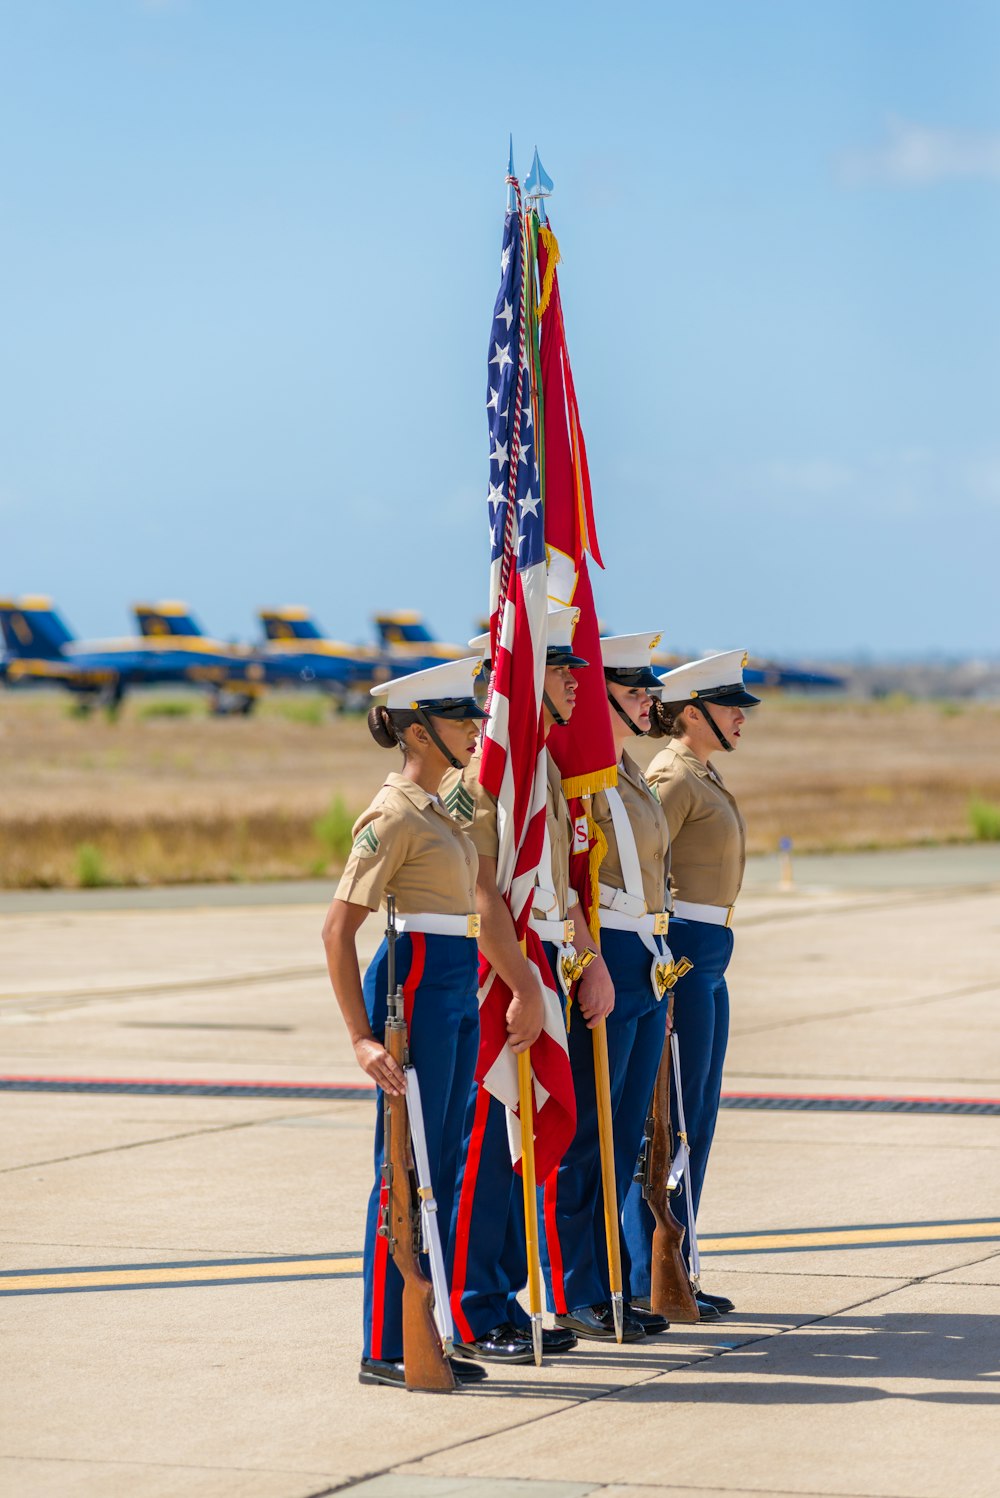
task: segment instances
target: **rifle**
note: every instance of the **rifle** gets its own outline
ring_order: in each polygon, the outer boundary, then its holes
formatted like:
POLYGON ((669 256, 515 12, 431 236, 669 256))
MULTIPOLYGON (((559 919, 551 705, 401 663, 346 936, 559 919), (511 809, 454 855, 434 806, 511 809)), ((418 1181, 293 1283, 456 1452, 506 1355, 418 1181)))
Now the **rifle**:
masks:
MULTIPOLYGON (((674 1153, 670 1114, 670 1097, 672 1066, 671 1038, 668 1032, 654 1088, 651 1112, 646 1122, 644 1141, 635 1178, 655 1218, 651 1264, 651 1310, 677 1323, 697 1323, 700 1317, 682 1250, 684 1230, 670 1208, 672 1189, 668 1184, 674 1153)), ((672 964, 664 982, 668 992, 668 1027, 672 1025, 674 984, 694 965, 687 959, 683 958, 672 964)))
MULTIPOLYGON (((403 1281, 403 1353, 405 1384, 410 1390, 453 1391, 456 1381, 434 1318, 435 1291, 420 1266, 422 1194, 414 1166, 407 1094, 393 1096, 384 1092, 384 1152, 382 1179, 386 1199, 378 1232, 388 1239, 388 1247, 403 1281)), ((395 956, 395 899, 387 898, 388 1004, 384 1043, 387 1050, 406 1075, 409 1060, 403 993, 396 981, 395 956)))

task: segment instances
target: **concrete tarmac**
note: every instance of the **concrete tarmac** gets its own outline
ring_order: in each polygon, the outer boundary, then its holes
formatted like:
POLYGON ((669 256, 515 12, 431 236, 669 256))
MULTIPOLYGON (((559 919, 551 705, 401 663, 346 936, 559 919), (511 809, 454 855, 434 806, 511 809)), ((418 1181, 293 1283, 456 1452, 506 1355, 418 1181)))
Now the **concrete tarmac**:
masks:
MULTIPOLYGON (((82 896, 0 897, 0 1318, 5 1356, 0 1403, 0 1493, 25 1498, 305 1498, 348 1488, 369 1498, 486 1494, 488 1498, 664 1498, 668 1495, 826 1495, 830 1498, 993 1498, 998 1484, 1000 1241, 997 1144, 1000 1133, 1000 857, 994 849, 960 849, 796 863, 796 888, 779 893, 775 866, 758 865, 739 906, 726 1093, 701 1214, 705 1288, 733 1296, 736 1314, 624 1348, 587 1344, 542 1368, 496 1369, 478 1389, 443 1398, 358 1386, 361 1231, 371 1169, 371 1100, 165 1092, 171 1083, 361 1084, 324 975, 319 930, 328 888, 231 887, 219 903, 146 891, 132 907, 82 896), (74 1083, 107 1088, 132 1081, 154 1091, 72 1091, 74 1083)), ((366 953, 378 942, 380 921, 362 930, 366 953)))

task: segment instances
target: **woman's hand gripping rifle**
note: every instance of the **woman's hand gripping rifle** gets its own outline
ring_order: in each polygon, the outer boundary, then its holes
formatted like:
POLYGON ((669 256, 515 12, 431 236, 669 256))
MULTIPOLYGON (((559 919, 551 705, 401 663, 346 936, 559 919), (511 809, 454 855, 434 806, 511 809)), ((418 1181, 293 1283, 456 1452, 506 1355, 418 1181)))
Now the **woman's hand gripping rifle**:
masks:
POLYGON ((386 1200, 379 1232, 388 1239, 388 1248, 403 1279, 403 1354, 405 1383, 410 1390, 451 1391, 456 1385, 449 1360, 453 1334, 447 1285, 431 1182, 416 1073, 409 1063, 403 992, 395 980, 395 898, 387 898, 388 1008, 384 1041, 386 1050, 403 1070, 407 1083, 405 1094, 394 1096, 384 1093, 384 1163, 382 1168, 386 1200), (422 1241, 427 1244, 434 1285, 426 1278, 419 1261, 422 1241))
MULTIPOLYGON (((672 1035, 668 1032, 654 1088, 651 1113, 646 1123, 645 1138, 635 1179, 642 1187, 642 1193, 655 1219, 651 1265, 651 1310, 681 1324, 698 1322, 699 1314, 682 1250, 684 1230, 670 1209, 670 1197, 674 1189, 669 1184, 674 1153, 670 1120, 670 1104, 672 1073, 672 1035)), ((673 963, 665 981, 668 992, 668 1031, 672 1031, 674 985, 694 965, 685 957, 673 963)))

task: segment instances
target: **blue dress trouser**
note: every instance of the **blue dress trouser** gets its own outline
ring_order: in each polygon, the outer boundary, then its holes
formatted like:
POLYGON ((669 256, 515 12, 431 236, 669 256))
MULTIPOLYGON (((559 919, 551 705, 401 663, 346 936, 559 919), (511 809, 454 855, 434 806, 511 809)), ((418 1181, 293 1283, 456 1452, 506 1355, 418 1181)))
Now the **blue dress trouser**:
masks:
POLYGON ((515 1298, 527 1279, 522 1179, 513 1171, 505 1105, 474 1082, 465 1113, 459 1182, 455 1195, 449 1246, 448 1272, 456 1337, 461 1342, 472 1342, 503 1323, 526 1319, 515 1298))
MULTIPOLYGON (((572 1008, 569 1032, 569 1050, 577 1101, 577 1132, 558 1168, 545 1182, 543 1266, 550 1308, 563 1315, 610 1299, 594 1063, 593 1037, 577 1007, 572 1008)), ((601 931, 601 949, 615 987, 615 1007, 607 1021, 607 1033, 617 1192, 619 1215, 635 1169, 664 1039, 667 1005, 654 996, 651 978, 652 955, 636 932, 607 929, 601 931)), ((627 1244, 622 1242, 623 1279, 627 1286, 627 1244)))
MULTIPOLYGON (((725 975, 733 950, 733 930, 703 922, 678 918, 670 922, 669 940, 675 957, 687 956, 695 966, 674 988, 674 1028, 679 1042, 683 1100, 691 1163, 681 1190, 671 1198, 671 1211, 686 1230, 691 1201, 696 1220, 720 1103, 723 1068, 729 1032, 729 1000, 725 975)), ((624 1223, 631 1268, 628 1289, 635 1298, 649 1298, 650 1288, 651 1247, 655 1221, 638 1185, 633 1183, 625 1204, 624 1223)), ((675 1090, 671 1087, 671 1120, 676 1135, 678 1124, 675 1090)))
MULTIPOLYGON (((528 1281, 522 1177, 513 1170, 505 1106, 478 1084, 473 1084, 466 1112, 461 1154, 461 1168, 450 1234, 448 1268, 453 1319, 458 1340, 470 1343, 505 1322, 527 1329, 531 1321, 516 1297, 528 1281)), ((558 951, 550 942, 541 944, 555 974, 558 951)))
MULTIPOLYGON (((451 1220, 463 1123, 479 1047, 478 958, 476 941, 463 937, 403 933, 396 942, 396 972, 403 989, 408 1030, 410 1060, 419 1078, 432 1184, 438 1207, 439 1230, 444 1238, 451 1220)), ((402 1278, 389 1254, 387 1240, 378 1233, 381 1209, 385 1201, 381 1178, 384 1144, 383 1093, 378 1089, 374 1158, 375 1178, 368 1205, 364 1255, 364 1356, 393 1362, 402 1359, 402 1278)), ((387 1010, 387 948, 384 940, 364 977, 366 1010, 375 1036, 382 1038, 387 1010)))

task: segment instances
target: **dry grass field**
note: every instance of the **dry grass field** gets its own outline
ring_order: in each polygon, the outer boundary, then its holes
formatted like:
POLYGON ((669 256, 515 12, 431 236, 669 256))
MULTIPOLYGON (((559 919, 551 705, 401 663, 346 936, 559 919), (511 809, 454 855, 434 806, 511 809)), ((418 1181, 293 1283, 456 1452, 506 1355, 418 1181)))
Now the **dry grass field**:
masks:
MULTIPOLYGON (((395 755, 374 747, 360 718, 331 716, 318 700, 272 696, 254 718, 212 719, 196 699, 134 697, 116 722, 73 717, 61 694, 0 692, 0 886, 19 887, 117 882, 142 883, 301 877, 336 872, 350 822, 396 762, 395 755)), ((720 767, 747 814, 751 850, 774 851, 780 836, 791 837, 797 850, 861 848, 971 839, 970 802, 1000 806, 1000 706, 798 699, 771 695, 754 714, 741 748, 720 767)), ((636 754, 645 763, 658 746, 642 742, 636 754)))

